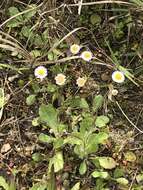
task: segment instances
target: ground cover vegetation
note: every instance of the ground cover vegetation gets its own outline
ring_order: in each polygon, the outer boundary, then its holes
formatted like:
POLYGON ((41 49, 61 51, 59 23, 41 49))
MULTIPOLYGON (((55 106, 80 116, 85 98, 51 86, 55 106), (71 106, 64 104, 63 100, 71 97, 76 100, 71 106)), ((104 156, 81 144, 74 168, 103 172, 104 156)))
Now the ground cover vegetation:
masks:
POLYGON ((142 0, 115 1, 89 0, 0 0, 0 143, 0 189, 9 190, 129 190, 143 190, 143 58, 143 4, 142 0))

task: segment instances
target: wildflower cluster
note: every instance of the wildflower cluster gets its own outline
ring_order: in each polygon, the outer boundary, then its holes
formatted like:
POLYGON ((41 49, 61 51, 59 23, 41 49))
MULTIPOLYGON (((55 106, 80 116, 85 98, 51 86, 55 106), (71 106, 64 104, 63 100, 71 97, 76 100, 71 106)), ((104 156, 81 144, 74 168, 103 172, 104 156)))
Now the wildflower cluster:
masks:
MULTIPOLYGON (((34 74, 35 72, 35 76, 41 80, 41 81, 46 77, 48 72, 47 71, 46 67, 42 66, 40 66, 36 68, 34 74)), ((64 74, 60 73, 55 76, 55 80, 56 84, 61 86, 65 84, 66 80, 66 76, 64 74)), ((77 86, 79 87, 83 87, 85 84, 87 79, 84 77, 79 77, 76 81, 77 86)))
MULTIPOLYGON (((80 56, 83 60, 88 62, 91 61, 91 60, 93 57, 92 53, 89 51, 83 51, 80 56)), ((82 47, 77 44, 74 44, 70 46, 70 52, 75 55, 76 54, 78 54, 81 48, 82 47)))
MULTIPOLYGON (((36 78, 38 78, 42 81, 45 77, 47 77, 48 72, 46 68, 47 67, 41 66, 40 66, 36 68, 34 72, 36 78)), ((117 70, 112 73, 112 80, 117 83, 123 83, 125 79, 125 76, 123 72, 117 70)), ((66 76, 64 74, 60 73, 55 76, 55 80, 56 84, 61 86, 65 84, 66 80, 66 76)), ((83 51, 80 56, 83 60, 88 62, 92 60, 93 56, 92 52, 90 51, 83 51)), ((79 53, 81 48, 82 47, 77 44, 74 44, 70 46, 70 52, 75 55, 79 53)), ((77 86, 79 87, 83 87, 85 84, 87 80, 87 78, 85 77, 79 77, 76 81, 77 86)))

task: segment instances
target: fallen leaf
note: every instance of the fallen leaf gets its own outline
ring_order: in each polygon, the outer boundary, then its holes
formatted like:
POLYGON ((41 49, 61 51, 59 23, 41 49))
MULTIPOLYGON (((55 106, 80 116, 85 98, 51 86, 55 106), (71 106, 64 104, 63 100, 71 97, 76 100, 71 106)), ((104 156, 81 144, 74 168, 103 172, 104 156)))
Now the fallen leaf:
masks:
POLYGON ((5 153, 9 151, 11 148, 10 144, 8 143, 6 144, 4 144, 1 149, 1 153, 5 153))

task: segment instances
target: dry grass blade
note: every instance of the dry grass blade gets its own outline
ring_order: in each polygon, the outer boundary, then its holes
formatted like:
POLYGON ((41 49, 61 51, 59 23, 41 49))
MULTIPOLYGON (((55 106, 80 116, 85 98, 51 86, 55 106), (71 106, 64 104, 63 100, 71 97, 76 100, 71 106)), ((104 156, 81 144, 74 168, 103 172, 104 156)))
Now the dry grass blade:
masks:
POLYGON ((0 44, 0 48, 1 48, 14 52, 12 51, 16 51, 16 48, 8 45, 0 44))
POLYGON ((4 96, 4 89, 2 88, 0 88, 0 120, 1 120, 3 112, 4 104, 5 103, 4 96))
POLYGON ((2 43, 1 42, 0 47, 5 49, 8 50, 13 51, 11 52, 16 51, 25 57, 26 59, 31 60, 31 57, 28 51, 22 46, 20 42, 19 42, 8 34, 4 33, 5 32, 0 31, 0 34, 5 36, 5 38, 1 38, 3 37, 1 35, 0 40, 2 43))
POLYGON ((17 52, 22 55, 22 56, 27 58, 27 54, 25 54, 25 52, 20 49, 14 47, 9 45, 0 44, 0 48, 2 48, 9 51, 13 52, 17 52))
POLYGON ((18 44, 23 48, 25 47, 17 40, 11 36, 7 33, 0 31, 0 35, 4 35, 5 37, 18 44))
POLYGON ((45 15, 44 14, 52 12, 57 10, 65 6, 63 5, 65 4, 61 4, 60 6, 46 11, 39 15, 41 16, 45 15))
MULTIPOLYGON (((117 4, 131 5, 133 5, 135 4, 123 1, 119 1, 109 0, 111 1, 107 0, 105 1, 92 2, 82 3, 82 6, 98 5, 101 4, 114 4, 112 3, 117 4)), ((76 4, 68 4, 69 7, 72 7, 79 6, 79 3, 74 3, 76 4)))
POLYGON ((128 117, 123 110, 117 101, 116 102, 116 103, 118 107, 124 116, 133 127, 141 133, 143 133, 143 131, 136 126, 128 117))
POLYGON ((0 38, 0 41, 5 44, 8 44, 16 48, 22 48, 20 46, 13 42, 9 40, 2 38, 0 38))
POLYGON ((67 61, 78 59, 81 57, 79 56, 74 56, 70 57, 65 57, 65 58, 53 61, 49 61, 37 62, 34 66, 44 65, 49 64, 63 63, 67 61))
POLYGON ((79 3, 78 14, 80 15, 81 14, 81 10, 83 2, 83 0, 81 0, 79 3))
MULTIPOLYGON (((17 52, 16 51, 25 57, 25 58, 30 59, 31 59, 31 57, 28 52, 24 50, 19 46, 15 44, 14 43, 12 47, 12 42, 11 44, 10 42, 7 44, 1 44, 0 42, 0 47, 4 49, 9 50, 13 52, 17 52), (10 43, 11 45, 9 45, 10 43)), ((3 40, 3 42, 9 41, 7 40, 3 40)), ((1 38, 0 40, 1 42, 1 38)))
POLYGON ((80 28, 76 28, 63 37, 62 39, 53 45, 53 47, 48 51, 50 52, 54 49, 59 45, 61 44, 59 43, 61 43, 67 38, 77 31, 83 29, 87 29, 83 27, 78 27, 80 28))
MULTIPOLYGON (((80 56, 72 56, 70 57, 65 57, 65 58, 53 61, 47 61, 39 62, 35 63, 34 67, 41 65, 53 64, 60 63, 67 63, 67 61, 75 60, 76 59, 80 59, 80 56)), ((95 58, 92 59, 97 60, 99 61, 93 62, 93 64, 105 66, 109 68, 113 68, 111 69, 115 68, 113 66, 103 62, 99 60, 95 57, 95 58)))

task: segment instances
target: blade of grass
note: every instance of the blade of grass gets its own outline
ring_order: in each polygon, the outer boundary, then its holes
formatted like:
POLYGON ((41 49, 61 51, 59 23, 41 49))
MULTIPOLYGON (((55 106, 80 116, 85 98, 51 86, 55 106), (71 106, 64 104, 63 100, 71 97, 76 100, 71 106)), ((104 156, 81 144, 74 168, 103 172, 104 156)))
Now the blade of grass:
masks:
POLYGON ((6 64, 1 64, 0 62, 0 68, 4 68, 13 70, 19 72, 21 74, 23 74, 19 71, 28 70, 30 69, 26 67, 18 68, 17 68, 14 66, 6 64))
POLYGON ((118 68, 120 64, 119 63, 115 55, 114 54, 114 53, 111 48, 109 43, 105 40, 106 43, 108 47, 111 54, 111 59, 109 60, 111 60, 113 64, 115 64, 117 68, 118 68))
POLYGON ((135 83, 134 77, 135 76, 131 73, 125 68, 121 66, 119 66, 119 70, 123 72, 127 78, 131 81, 136 85, 139 86, 139 85, 136 81, 135 83))
POLYGON ((117 69, 118 69, 125 74, 126 77, 136 85, 139 86, 138 83, 137 84, 133 78, 134 78, 134 75, 132 74, 125 68, 120 65, 115 55, 114 54, 114 53, 111 48, 108 42, 105 40, 106 43, 108 47, 111 54, 111 59, 109 60, 113 61, 111 62, 115 64, 116 68, 117 69))

